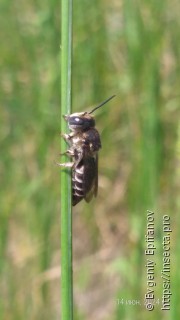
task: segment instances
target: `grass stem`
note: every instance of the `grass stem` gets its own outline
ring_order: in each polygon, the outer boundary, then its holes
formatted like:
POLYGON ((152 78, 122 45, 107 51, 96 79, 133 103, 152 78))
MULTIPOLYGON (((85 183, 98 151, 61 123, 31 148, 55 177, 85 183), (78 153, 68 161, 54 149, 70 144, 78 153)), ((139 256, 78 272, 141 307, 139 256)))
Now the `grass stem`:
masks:
MULTIPOLYGON (((62 320, 73 320, 73 295, 72 272, 72 217, 71 194, 71 178, 70 169, 61 169, 61 303, 62 320)), ((72 0, 61 0, 61 133, 67 132, 67 124, 62 116, 62 115, 71 113, 71 66, 72 44, 72 0)), ((61 152, 63 152, 68 148, 65 142, 62 138, 61 145, 61 152)), ((66 156, 62 156, 62 162, 67 161, 66 156)))

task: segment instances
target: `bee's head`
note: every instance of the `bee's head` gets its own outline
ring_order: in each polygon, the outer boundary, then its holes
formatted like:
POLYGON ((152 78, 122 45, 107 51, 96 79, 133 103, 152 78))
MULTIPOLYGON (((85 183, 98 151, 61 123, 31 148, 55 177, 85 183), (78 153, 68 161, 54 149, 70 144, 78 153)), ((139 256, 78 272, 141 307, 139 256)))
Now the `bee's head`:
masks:
POLYGON ((68 123, 69 129, 72 131, 83 131, 91 128, 95 126, 95 122, 94 118, 90 114, 86 112, 81 112, 83 113, 74 113, 70 115, 65 115, 64 117, 65 119, 68 123))
POLYGON ((93 116, 89 115, 92 113, 96 110, 101 107, 113 98, 116 96, 114 95, 104 101, 92 110, 89 112, 74 113, 69 115, 65 115, 64 118, 68 123, 69 128, 71 131, 75 131, 80 132, 95 127, 95 121, 93 117, 93 116))

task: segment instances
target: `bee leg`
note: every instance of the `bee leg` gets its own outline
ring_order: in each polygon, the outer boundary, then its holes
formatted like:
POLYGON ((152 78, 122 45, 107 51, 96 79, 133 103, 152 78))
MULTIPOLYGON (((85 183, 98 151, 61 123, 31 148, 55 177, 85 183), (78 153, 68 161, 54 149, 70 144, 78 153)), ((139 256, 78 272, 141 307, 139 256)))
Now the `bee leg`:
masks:
POLYGON ((66 141, 69 141, 71 138, 70 139, 69 134, 67 134, 61 133, 61 137, 66 141))
POLYGON ((62 167, 71 168, 75 165, 74 164, 73 162, 69 162, 65 163, 56 163, 56 165, 62 167))
POLYGON ((70 145, 71 144, 71 140, 73 136, 70 132, 70 134, 63 134, 62 132, 61 137, 70 145))
POLYGON ((73 151, 69 149, 70 150, 65 151, 64 153, 60 153, 61 156, 66 155, 70 156, 71 157, 75 156, 74 155, 74 151, 73 151))

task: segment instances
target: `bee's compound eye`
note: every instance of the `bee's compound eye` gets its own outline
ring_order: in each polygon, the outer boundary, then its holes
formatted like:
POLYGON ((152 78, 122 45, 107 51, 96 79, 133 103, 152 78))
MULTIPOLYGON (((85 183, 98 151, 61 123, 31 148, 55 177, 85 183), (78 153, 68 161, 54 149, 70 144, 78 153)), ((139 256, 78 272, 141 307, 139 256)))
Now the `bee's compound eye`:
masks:
POLYGON ((69 124, 72 125, 79 125, 77 126, 82 125, 83 125, 84 122, 82 118, 75 116, 71 117, 69 119, 69 124))
POLYGON ((82 130, 85 129, 92 127, 96 126, 95 125, 95 122, 93 118, 87 118, 82 116, 74 115, 69 117, 68 122, 71 130, 72 129, 78 129, 82 130))
POLYGON ((78 118, 73 119, 76 120, 74 121, 78 123, 82 120, 81 119, 77 117, 78 118))

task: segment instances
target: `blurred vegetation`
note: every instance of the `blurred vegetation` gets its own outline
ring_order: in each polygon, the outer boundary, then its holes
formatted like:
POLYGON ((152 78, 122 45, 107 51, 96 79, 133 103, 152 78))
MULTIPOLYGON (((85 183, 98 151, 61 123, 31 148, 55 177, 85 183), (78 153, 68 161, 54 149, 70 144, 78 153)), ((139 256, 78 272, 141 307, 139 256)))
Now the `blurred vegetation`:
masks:
MULTIPOLYGON (((87 110, 113 94, 118 94, 115 99, 96 113, 97 127, 101 133, 103 147, 100 152, 99 185, 99 196, 91 204, 81 203, 74 209, 73 217, 74 249, 74 285, 75 319, 150 319, 169 318, 176 319, 180 316, 179 297, 180 278, 179 269, 180 259, 179 218, 180 144, 179 106, 180 94, 179 90, 180 78, 180 3, 176 0, 110 1, 82 1, 74 0, 73 55, 73 111, 87 110), (147 289, 144 251, 146 227, 146 213, 147 209, 155 211, 155 231, 157 250, 153 258, 157 265, 155 294, 157 299, 162 297, 162 282, 160 274, 162 267, 162 217, 164 213, 171 217, 171 226, 173 230, 171 237, 171 311, 162 313, 160 305, 156 306, 154 311, 148 313, 143 305, 144 295, 147 289), (141 305, 118 304, 117 299, 141 301, 141 305)), ((60 129, 60 3, 56 1, 23 1, 13 2, 1 0, 0 7, 0 35, 1 39, 0 62, 1 81, 0 92, 0 130, 1 152, 0 173, 1 177, 0 208, 0 286, 1 290, 0 309, 0 318, 8 320, 35 319, 60 319, 60 198, 59 169, 54 164, 54 160, 59 162, 60 129)))

